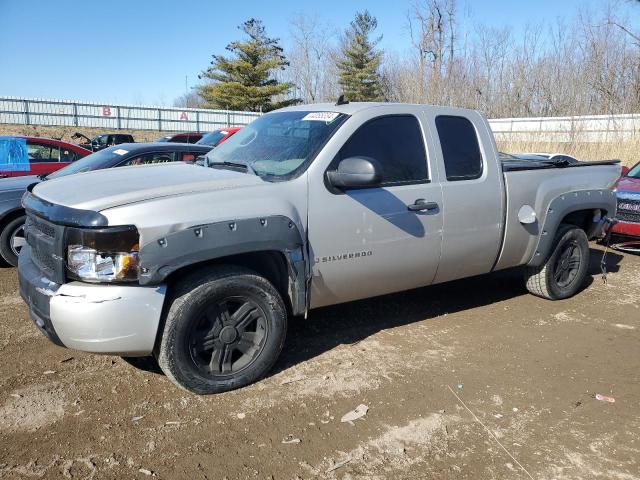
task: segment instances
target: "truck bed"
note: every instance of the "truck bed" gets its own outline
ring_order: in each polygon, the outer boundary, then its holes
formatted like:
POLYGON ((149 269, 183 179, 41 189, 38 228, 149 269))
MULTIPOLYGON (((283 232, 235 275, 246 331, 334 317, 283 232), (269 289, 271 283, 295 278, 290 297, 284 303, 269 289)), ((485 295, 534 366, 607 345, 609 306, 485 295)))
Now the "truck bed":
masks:
POLYGON ((501 158, 502 170, 505 172, 513 171, 532 170, 544 169, 565 168, 583 167, 603 165, 615 165, 620 163, 620 160, 582 161, 573 162, 546 160, 529 160, 505 158, 501 158))

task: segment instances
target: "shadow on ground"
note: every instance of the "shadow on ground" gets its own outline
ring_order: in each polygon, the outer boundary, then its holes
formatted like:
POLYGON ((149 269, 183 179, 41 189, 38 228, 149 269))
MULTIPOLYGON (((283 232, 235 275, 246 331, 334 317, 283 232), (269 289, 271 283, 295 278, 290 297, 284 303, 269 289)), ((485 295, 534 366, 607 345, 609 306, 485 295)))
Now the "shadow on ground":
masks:
MULTIPOLYGON (((340 345, 357 343, 380 331, 434 318, 444 314, 468 310, 528 294, 524 285, 522 269, 516 268, 447 283, 319 309, 310 312, 308 319, 297 318, 290 321, 286 342, 281 356, 269 376, 273 375, 324 353, 340 345)), ((583 289, 600 279, 603 250, 591 248, 591 256, 587 279, 583 289)), ((130 358, 124 359, 136 368, 155 373, 162 373, 154 359, 148 358, 130 358)), ((618 272, 622 255, 609 251, 606 258, 607 272, 618 272)))

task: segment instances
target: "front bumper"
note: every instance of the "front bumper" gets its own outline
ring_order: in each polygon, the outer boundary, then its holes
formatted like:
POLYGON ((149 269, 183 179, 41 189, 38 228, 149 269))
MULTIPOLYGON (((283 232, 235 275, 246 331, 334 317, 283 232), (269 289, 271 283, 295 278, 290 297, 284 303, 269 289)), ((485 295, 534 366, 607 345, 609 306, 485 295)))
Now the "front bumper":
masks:
POLYGON ((126 356, 142 356, 151 354, 154 346, 166 292, 166 285, 152 286, 91 284, 80 282, 71 282, 60 285, 47 280, 32 260, 30 247, 26 246, 21 249, 18 268, 20 289, 20 294, 29 307, 31 318, 40 331, 56 344, 81 351, 126 356))

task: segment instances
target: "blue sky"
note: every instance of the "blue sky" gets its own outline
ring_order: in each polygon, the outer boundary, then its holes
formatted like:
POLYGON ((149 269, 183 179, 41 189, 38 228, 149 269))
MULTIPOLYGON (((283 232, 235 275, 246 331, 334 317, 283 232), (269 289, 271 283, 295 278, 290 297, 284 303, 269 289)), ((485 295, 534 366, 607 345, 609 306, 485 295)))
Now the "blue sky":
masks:
MULTIPOLYGON (((382 48, 401 51, 407 48, 406 14, 413 0, 324 0, 311 2, 303 0, 258 1, 154 0, 115 0, 96 2, 73 0, 0 0, 0 95, 144 104, 171 104, 174 99, 185 92, 185 75, 190 86, 197 82, 197 76, 209 63, 211 54, 224 52, 224 48, 229 41, 239 38, 237 26, 251 16, 262 19, 270 35, 281 37, 286 48, 290 18, 298 13, 313 15, 340 29, 347 24, 357 10, 367 8, 378 18, 379 30, 384 36, 382 48)), ((557 18, 571 19, 580 5, 588 4, 595 7, 604 4, 604 0, 458 0, 464 22, 511 27, 516 35, 529 23, 539 25, 554 23, 557 18)), ((620 8, 630 10, 628 0, 620 0, 620 8)), ((635 18, 640 18, 640 7, 633 11, 635 18)))

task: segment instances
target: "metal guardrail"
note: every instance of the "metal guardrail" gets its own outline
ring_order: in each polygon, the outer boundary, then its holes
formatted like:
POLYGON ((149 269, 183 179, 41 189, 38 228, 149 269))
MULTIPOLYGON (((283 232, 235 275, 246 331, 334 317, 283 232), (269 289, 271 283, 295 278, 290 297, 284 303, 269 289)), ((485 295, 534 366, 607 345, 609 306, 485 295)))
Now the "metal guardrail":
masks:
POLYGON ((5 124, 93 127, 121 130, 193 131, 206 132, 222 127, 245 125, 261 114, 256 112, 163 107, 83 102, 13 97, 0 97, 0 123, 5 124))
MULTIPOLYGON (((0 97, 0 123, 7 124, 93 127, 123 130, 189 131, 204 132, 227 126, 245 125, 261 114, 253 112, 130 105, 12 97, 0 97)), ((560 117, 514 118, 490 119, 489 123, 497 139, 503 141, 596 142, 626 140, 640 135, 640 114, 625 114, 621 115, 604 115, 560 117)))
POLYGON ((572 142, 609 142, 629 140, 640 136, 640 114, 622 114, 620 115, 602 115, 559 117, 516 118, 491 119, 489 122, 497 140, 508 141, 540 141, 565 143, 572 142))

